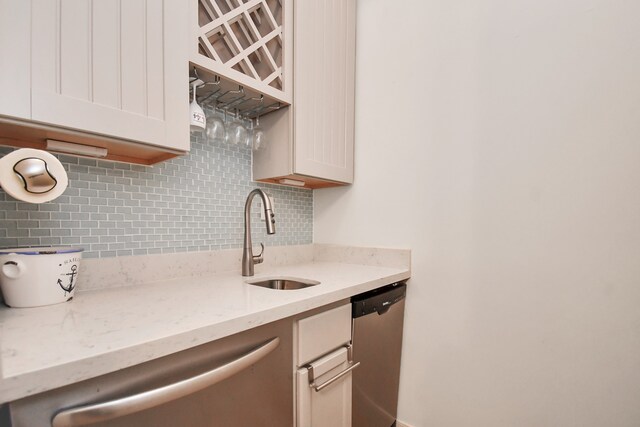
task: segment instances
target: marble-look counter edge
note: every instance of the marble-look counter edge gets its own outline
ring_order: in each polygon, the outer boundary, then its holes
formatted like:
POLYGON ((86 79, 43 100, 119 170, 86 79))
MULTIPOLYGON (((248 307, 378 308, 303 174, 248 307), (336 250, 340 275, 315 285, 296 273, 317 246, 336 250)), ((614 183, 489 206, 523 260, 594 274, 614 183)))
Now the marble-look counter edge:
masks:
MULTIPOLYGON (((7 402, 112 372, 231 335, 267 323, 305 312, 393 282, 404 280, 410 277, 410 270, 399 268, 384 268, 384 275, 378 274, 382 270, 367 266, 350 266, 361 271, 368 278, 361 282, 352 281, 343 287, 332 284, 333 288, 326 292, 317 293, 296 299, 287 299, 281 304, 276 304, 256 311, 227 316, 218 321, 148 341, 141 340, 139 343, 122 348, 116 348, 93 355, 75 360, 70 359, 36 369, 5 371, 5 363, 1 366, 2 374, 0 381, 0 402, 7 402), (365 273, 370 270, 375 270, 378 275, 374 277, 365 273)), ((300 268, 281 267, 267 273, 286 275, 290 273, 299 276, 300 268)), ((311 263, 306 266, 306 272, 331 268, 331 263, 311 263)), ((1 360, 4 362, 13 355, 6 354, 4 345, 1 360)), ((323 273, 317 273, 310 276, 320 277, 323 273)), ((123 288, 121 292, 128 292, 130 288, 123 288)))

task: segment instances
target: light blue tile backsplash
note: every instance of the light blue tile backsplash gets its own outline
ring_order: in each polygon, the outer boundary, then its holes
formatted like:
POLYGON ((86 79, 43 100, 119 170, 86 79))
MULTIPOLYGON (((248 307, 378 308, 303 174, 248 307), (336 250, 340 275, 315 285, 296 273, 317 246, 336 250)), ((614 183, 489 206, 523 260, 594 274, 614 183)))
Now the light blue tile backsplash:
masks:
MULTIPOLYGON (((17 202, 0 189, 0 247, 70 245, 85 247, 86 257, 104 257, 239 248, 243 243, 243 214, 246 197, 253 188, 261 187, 275 198, 276 235, 267 236, 258 210, 259 198, 254 198, 252 213, 253 245, 264 242, 266 246, 308 244, 312 243, 313 192, 309 190, 251 182, 251 151, 249 147, 207 142, 193 137, 190 155, 177 158, 149 167, 58 155, 69 175, 69 186, 63 195, 54 201, 39 205, 17 202)), ((0 148, 0 156, 13 150, 9 148, 0 148)))

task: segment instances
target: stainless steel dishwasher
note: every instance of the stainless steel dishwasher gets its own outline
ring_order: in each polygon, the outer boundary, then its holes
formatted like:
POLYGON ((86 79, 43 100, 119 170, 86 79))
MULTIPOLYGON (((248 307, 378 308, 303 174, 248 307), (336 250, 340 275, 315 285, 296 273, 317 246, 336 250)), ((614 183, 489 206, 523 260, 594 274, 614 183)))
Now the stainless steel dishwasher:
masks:
POLYGON ((353 371, 353 396, 352 427, 390 427, 396 425, 403 325, 406 284, 396 283, 356 296, 352 298, 353 330, 353 359, 360 363, 360 368, 353 371))
POLYGON ((12 402, 0 413, 0 424, 15 427, 71 427, 87 425, 105 427, 229 427, 270 427, 293 426, 293 374, 292 319, 285 319, 190 349, 109 374, 12 402))

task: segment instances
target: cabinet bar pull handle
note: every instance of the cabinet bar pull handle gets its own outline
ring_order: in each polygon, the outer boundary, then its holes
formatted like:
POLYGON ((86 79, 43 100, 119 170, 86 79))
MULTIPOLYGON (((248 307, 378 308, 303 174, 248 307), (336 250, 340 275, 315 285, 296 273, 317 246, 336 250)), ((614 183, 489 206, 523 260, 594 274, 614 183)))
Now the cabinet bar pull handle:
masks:
POLYGON ((232 361, 207 372, 155 389, 105 402, 61 410, 52 418, 52 427, 74 427, 101 421, 105 421, 151 408, 177 399, 199 391, 230 377, 249 367, 270 353, 279 346, 280 338, 276 337, 268 342, 232 361))
POLYGON ((361 362, 357 362, 352 364, 347 368, 328 380, 320 385, 313 383, 311 385, 315 390, 317 392, 321 391, 321 390, 330 385, 353 370, 359 366, 361 362))

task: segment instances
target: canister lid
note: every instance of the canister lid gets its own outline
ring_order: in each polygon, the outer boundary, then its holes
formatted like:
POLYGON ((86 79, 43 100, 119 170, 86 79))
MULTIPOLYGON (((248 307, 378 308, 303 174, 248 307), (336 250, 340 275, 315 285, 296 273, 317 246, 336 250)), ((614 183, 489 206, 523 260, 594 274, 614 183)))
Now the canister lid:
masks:
POLYGON ((0 255, 14 254, 25 255, 38 255, 55 254, 59 254, 76 253, 84 251, 84 248, 74 247, 25 247, 23 248, 18 248, 0 249, 0 255))

